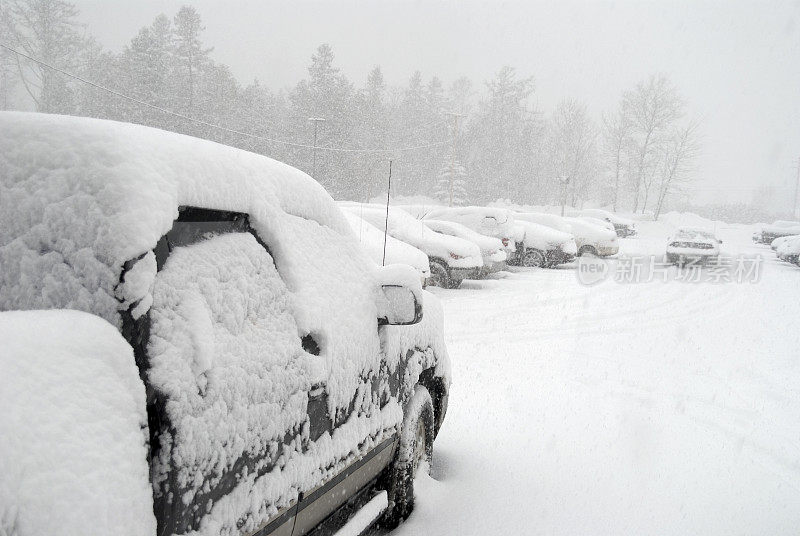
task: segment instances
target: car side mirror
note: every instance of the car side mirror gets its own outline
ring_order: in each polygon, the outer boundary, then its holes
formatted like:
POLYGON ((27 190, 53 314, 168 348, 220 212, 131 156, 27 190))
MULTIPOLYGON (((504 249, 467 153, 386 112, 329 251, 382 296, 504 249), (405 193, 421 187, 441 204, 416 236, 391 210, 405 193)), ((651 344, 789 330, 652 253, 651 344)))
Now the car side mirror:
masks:
POLYGON ((378 325, 411 325, 419 323, 422 319, 423 315, 422 306, 417 299, 416 295, 411 288, 400 285, 382 285, 380 296, 378 300, 378 325))

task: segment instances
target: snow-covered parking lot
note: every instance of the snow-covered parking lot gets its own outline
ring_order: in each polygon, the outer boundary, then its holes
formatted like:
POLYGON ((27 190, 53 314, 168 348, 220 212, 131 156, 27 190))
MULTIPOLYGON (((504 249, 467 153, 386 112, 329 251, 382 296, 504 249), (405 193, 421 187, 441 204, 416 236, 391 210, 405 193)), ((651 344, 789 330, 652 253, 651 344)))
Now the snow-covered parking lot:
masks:
MULTIPOLYGON (((750 243, 751 229, 743 226, 717 229, 725 255, 763 255, 757 282, 695 283, 674 280, 677 268, 670 268, 670 280, 623 284, 611 279, 591 287, 579 284, 574 266, 557 270, 523 269, 493 280, 465 282, 462 290, 433 290, 445 303, 446 337, 454 369, 449 413, 435 446, 432 475, 418 483, 416 511, 394 535, 567 534, 795 534, 800 524, 800 268, 777 261, 768 247, 750 243)), ((666 237, 674 227, 666 223, 641 222, 640 238, 622 240, 621 255, 663 254, 666 237)))

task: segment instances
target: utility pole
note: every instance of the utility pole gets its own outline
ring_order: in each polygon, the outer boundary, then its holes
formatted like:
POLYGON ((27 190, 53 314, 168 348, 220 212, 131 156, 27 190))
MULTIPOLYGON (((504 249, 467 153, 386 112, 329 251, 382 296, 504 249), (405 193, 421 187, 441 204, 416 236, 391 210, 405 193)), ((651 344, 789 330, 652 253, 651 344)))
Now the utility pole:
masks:
POLYGON ((449 179, 449 207, 453 207, 453 197, 454 177, 456 166, 457 143, 458 135, 458 119, 464 115, 452 112, 447 112, 444 114, 453 118, 453 144, 451 156, 449 179))
POLYGON ((569 177, 562 176, 555 179, 563 185, 562 190, 561 216, 564 217, 565 213, 565 207, 567 200, 567 191, 570 180, 569 177))
POLYGON ((311 176, 316 179, 316 159, 317 139, 317 135, 318 123, 326 121, 324 118, 312 117, 307 120, 312 122, 314 127, 313 135, 312 164, 312 172, 311 176))

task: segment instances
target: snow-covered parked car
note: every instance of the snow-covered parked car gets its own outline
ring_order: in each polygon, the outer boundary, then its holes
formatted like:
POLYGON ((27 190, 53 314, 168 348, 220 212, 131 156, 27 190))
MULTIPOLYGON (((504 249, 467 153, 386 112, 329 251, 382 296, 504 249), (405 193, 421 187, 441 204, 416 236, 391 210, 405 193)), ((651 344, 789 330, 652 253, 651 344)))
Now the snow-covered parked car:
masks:
POLYGON ((485 276, 505 269, 507 265, 507 254, 500 239, 480 234, 458 223, 442 220, 423 220, 423 224, 434 231, 442 234, 457 237, 475 243, 480 249, 483 260, 483 266, 481 270, 481 276, 485 276))
POLYGON ((784 243, 798 236, 799 235, 788 235, 786 236, 782 236, 774 239, 769 243, 770 247, 773 251, 777 251, 784 243))
POLYGON ((600 209, 586 209, 579 211, 581 216, 594 218, 608 222, 612 224, 616 233, 620 237, 634 236, 637 232, 635 224, 633 220, 619 216, 611 212, 600 209))
POLYGON ((572 235, 576 243, 578 256, 586 255, 607 256, 616 254, 619 250, 619 245, 616 233, 598 225, 579 218, 563 217, 551 214, 532 212, 520 212, 515 214, 516 219, 540 224, 572 235))
POLYGON ((527 221, 523 213, 521 217, 515 218, 515 226, 517 227, 515 264, 530 267, 553 267, 559 264, 570 262, 574 259, 577 253, 577 245, 572 235, 538 223, 527 221))
POLYGON ((439 301, 421 288, 418 274, 408 266, 378 267, 366 256, 344 216, 321 186, 301 171, 262 156, 207 141, 136 125, 64 116, 0 112, 0 310, 77 309, 106 320, 94 322, 75 317, 52 318, 36 313, 12 313, 11 325, 0 319, 0 469, 0 534, 27 536, 48 534, 229 535, 305 534, 321 526, 334 531, 347 512, 366 503, 390 525, 398 523, 412 509, 414 474, 425 467, 447 408, 450 375, 439 301), (43 335, 8 343, 16 322, 43 335), (128 486, 108 491, 96 475, 128 486), (143 494, 154 518, 141 510, 143 494), (81 471, 102 463, 91 476, 81 471), (71 511, 75 514, 64 520, 55 514, 71 511), (115 328, 124 339, 107 334, 115 328))
POLYGON ((778 258, 789 263, 798 264, 798 259, 800 255, 800 236, 791 236, 793 237, 788 237, 777 247, 776 252, 778 258))
POLYGON ((666 250, 666 262, 674 264, 684 264, 688 262, 704 262, 717 259, 720 253, 720 246, 722 242, 711 232, 699 229, 689 228, 679 228, 668 240, 666 250))
MULTIPOLYGON (((464 279, 479 277, 483 266, 483 260, 479 247, 473 242, 435 232, 422 224, 423 223, 401 209, 390 207, 388 214, 388 234, 421 250, 428 255, 431 275, 428 280, 429 285, 453 289, 458 288, 464 279)), ((342 208, 358 215, 378 228, 384 228, 387 224, 387 212, 385 206, 343 202, 339 203, 342 208)))
POLYGON ((411 245, 396 239, 352 212, 345 210, 343 212, 365 252, 377 265, 406 264, 412 266, 418 273, 423 284, 430 275, 430 269, 428 257, 425 253, 411 245))
POLYGON ((784 220, 776 220, 773 224, 762 227, 761 234, 761 243, 770 244, 777 238, 791 236, 800 234, 800 222, 784 220))
POLYGON ((424 215, 424 219, 451 221, 465 226, 480 234, 496 237, 501 240, 506 251, 509 255, 513 255, 515 251, 514 232, 514 220, 512 212, 503 208, 469 206, 465 207, 446 207, 432 208, 424 215))

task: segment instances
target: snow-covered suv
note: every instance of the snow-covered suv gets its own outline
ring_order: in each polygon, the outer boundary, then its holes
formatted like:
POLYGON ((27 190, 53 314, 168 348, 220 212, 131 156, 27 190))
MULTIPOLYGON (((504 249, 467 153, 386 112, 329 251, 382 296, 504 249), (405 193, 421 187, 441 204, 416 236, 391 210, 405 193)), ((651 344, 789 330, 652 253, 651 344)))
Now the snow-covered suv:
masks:
POLYGON ((0 310, 77 309, 100 317, 96 325, 81 318, 53 318, 53 311, 0 313, 0 332, 5 337, 0 355, 0 393, 31 387, 4 407, 0 425, 0 447, 0 467, 16 468, 0 478, 0 534, 235 535, 305 534, 322 525, 336 528, 348 510, 368 502, 390 524, 399 522, 413 506, 413 476, 432 452, 432 444, 446 412, 450 377, 439 302, 421 288, 418 273, 406 266, 377 267, 366 257, 343 214, 320 185, 299 170, 264 157, 202 140, 135 125, 81 118, 2 112, 0 126, 0 310), (95 471, 114 493, 98 493, 77 484, 84 476, 73 467, 92 467, 108 458, 104 453, 132 443, 147 457, 98 467, 95 471), (150 514, 114 518, 130 488, 150 495, 150 514), (113 361, 122 380, 107 384, 83 378, 97 370, 80 355, 93 352, 93 363, 113 361), (59 336, 58 377, 47 366, 28 367, 30 355, 43 359, 54 346, 52 332, 59 336), (49 346, 29 337, 14 345, 19 324, 45 333, 49 346), (59 401, 40 412, 33 403, 44 398, 59 401), (115 327, 125 340, 105 345, 115 327), (76 513, 67 519, 51 516, 52 510, 76 513), (144 423, 131 408, 141 407, 144 423), (51 488, 51 471, 60 485, 51 488))
POLYGON ((699 229, 689 228, 679 228, 668 240, 666 251, 666 262, 673 264, 684 264, 687 262, 700 262, 704 263, 710 260, 714 260, 719 258, 721 241, 711 232, 699 229))

